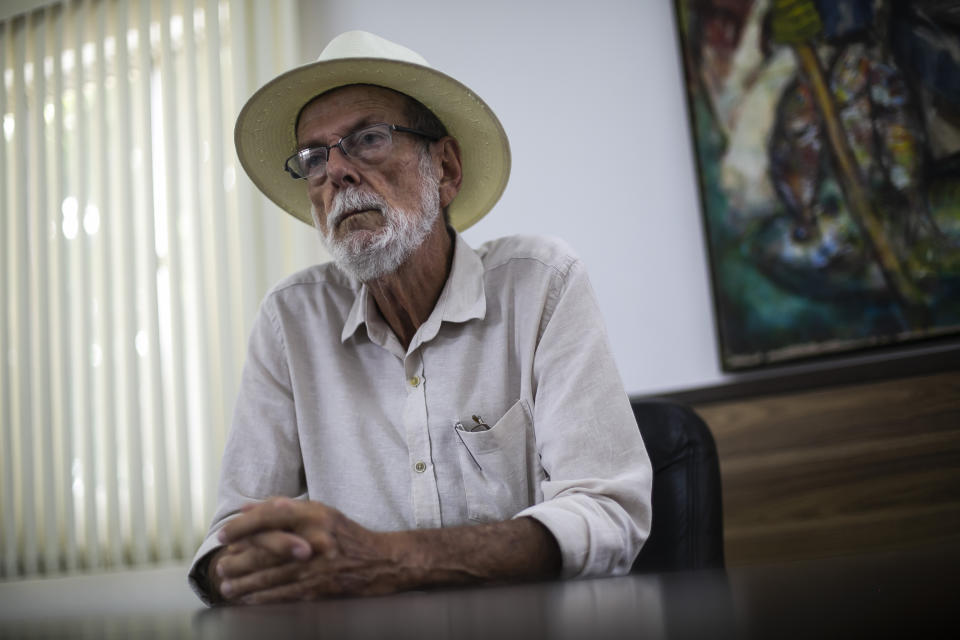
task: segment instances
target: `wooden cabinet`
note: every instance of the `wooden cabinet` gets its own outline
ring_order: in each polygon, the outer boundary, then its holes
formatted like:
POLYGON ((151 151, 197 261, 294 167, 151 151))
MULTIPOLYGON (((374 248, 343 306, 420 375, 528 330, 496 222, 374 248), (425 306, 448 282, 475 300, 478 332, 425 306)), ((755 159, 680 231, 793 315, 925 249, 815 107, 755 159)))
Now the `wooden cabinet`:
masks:
POLYGON ((898 549, 951 540, 960 541, 960 371, 728 401, 692 404, 712 429, 718 446, 723 486, 726 556, 730 566, 835 555, 883 549, 898 549))

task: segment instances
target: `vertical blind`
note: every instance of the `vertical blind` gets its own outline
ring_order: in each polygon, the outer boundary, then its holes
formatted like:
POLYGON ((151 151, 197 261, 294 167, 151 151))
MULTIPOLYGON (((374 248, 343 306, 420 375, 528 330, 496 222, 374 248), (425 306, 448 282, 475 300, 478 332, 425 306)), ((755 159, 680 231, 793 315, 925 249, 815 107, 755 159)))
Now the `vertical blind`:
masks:
POLYGON ((299 62, 294 0, 78 0, 55 3, 0 24, 0 352, 0 578, 141 565, 190 558, 212 516, 220 456, 234 401, 249 328, 261 298, 274 279, 321 258, 313 233, 262 198, 238 166, 232 144, 232 124, 243 101, 264 81, 299 62))

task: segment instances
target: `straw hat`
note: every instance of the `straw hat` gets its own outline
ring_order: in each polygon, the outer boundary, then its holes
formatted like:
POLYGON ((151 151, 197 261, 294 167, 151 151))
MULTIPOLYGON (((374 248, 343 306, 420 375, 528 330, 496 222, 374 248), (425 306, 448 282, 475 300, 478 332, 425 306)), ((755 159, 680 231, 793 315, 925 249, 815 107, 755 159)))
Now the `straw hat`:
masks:
POLYGON ((508 182, 511 160, 507 136, 493 111, 468 88, 453 78, 430 67, 425 59, 411 50, 367 32, 351 31, 337 36, 325 48, 316 62, 296 68, 279 76, 262 87, 249 99, 238 116, 235 128, 235 144, 241 165, 259 189, 284 210, 312 226, 305 181, 292 179, 283 169, 284 160, 296 150, 295 125, 300 110, 316 96, 337 87, 353 84, 371 84, 390 88, 415 98, 434 113, 460 145, 463 169, 461 190, 448 208, 452 226, 462 231, 481 219, 497 202, 508 182))

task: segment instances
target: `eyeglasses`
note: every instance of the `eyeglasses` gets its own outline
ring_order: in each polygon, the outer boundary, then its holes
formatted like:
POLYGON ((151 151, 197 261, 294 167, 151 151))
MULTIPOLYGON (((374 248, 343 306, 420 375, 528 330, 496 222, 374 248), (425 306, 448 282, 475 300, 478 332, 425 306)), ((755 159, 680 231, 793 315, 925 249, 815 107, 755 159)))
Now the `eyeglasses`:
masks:
POLYGON ((309 147, 297 151, 285 161, 284 168, 295 180, 325 176, 330 151, 336 146, 345 156, 369 165, 380 163, 388 157, 393 147, 393 131, 418 135, 435 142, 439 138, 421 131, 397 125, 379 123, 358 130, 342 138, 335 145, 309 147))

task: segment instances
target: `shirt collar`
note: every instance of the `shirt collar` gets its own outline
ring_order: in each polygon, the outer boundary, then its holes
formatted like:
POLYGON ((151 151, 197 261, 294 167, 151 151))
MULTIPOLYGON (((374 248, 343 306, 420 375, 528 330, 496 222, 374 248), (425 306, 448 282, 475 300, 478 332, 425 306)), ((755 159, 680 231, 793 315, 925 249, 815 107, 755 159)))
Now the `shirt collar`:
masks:
MULTIPOLYGON (((466 322, 472 319, 484 319, 486 310, 486 302, 484 284, 484 267, 480 256, 455 232, 454 254, 450 272, 436 304, 428 319, 419 329, 410 346, 410 350, 436 336, 442 322, 466 322)), ((389 329, 377 310, 375 302, 365 283, 360 289, 349 312, 341 334, 341 343, 350 338, 362 324, 367 326, 368 336, 379 342, 373 335, 389 329)))

